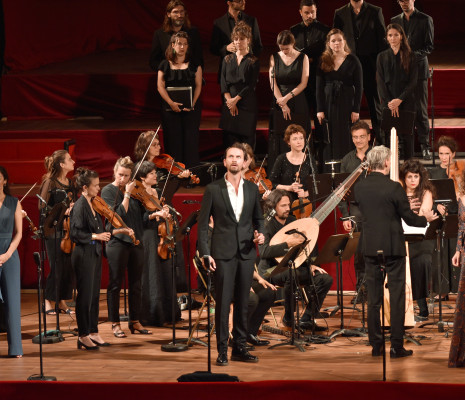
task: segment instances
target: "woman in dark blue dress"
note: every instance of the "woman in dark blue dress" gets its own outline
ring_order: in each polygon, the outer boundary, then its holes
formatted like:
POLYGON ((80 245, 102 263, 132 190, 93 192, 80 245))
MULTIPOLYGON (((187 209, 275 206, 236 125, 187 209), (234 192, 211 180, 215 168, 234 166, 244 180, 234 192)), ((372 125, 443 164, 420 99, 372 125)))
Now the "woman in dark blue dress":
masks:
POLYGON ((8 356, 20 358, 23 354, 21 338, 20 287, 20 263, 17 249, 22 237, 22 209, 20 204, 17 199, 11 196, 8 184, 8 175, 6 169, 0 165, 0 301, 5 302, 5 313, 7 325, 8 356))

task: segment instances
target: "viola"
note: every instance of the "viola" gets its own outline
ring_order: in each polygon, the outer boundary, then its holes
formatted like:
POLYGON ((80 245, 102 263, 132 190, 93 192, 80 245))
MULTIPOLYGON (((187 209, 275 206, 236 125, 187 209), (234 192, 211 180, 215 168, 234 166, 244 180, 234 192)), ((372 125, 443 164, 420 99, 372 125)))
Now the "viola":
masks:
MULTIPOLYGON (((186 171, 185 164, 180 163, 175 161, 170 155, 166 154, 162 154, 157 156, 153 159, 153 163, 155 164, 157 168, 169 170, 173 175, 177 176, 183 172, 186 171)), ((198 184, 200 180, 196 175, 192 174, 191 173, 190 178, 191 183, 198 184)))
POLYGON ((131 197, 140 201, 144 205, 145 209, 152 212, 156 211, 160 211, 163 209, 163 205, 158 198, 154 197, 155 196, 149 194, 143 184, 135 178, 135 184, 134 188, 131 193, 131 197))
POLYGON ((249 170, 245 172, 244 177, 245 179, 250 181, 257 185, 258 185, 259 193, 262 194, 272 189, 272 184, 270 180, 266 178, 266 171, 262 168, 256 168, 253 170, 249 169, 249 170))
MULTIPOLYGON (((125 224, 120 215, 115 212, 101 197, 95 196, 92 200, 92 206, 95 211, 100 215, 106 218, 115 229, 125 228, 129 229, 129 227, 125 224)), ((139 245, 140 241, 136 239, 134 234, 129 235, 135 245, 139 245)))
POLYGON ((168 219, 167 217, 164 222, 159 224, 158 228, 158 232, 160 239, 157 251, 160 258, 164 260, 168 259, 172 257, 172 251, 175 245, 175 241, 173 233, 174 233, 175 223, 172 217, 170 215, 168 219))
POLYGON ((60 246, 61 249, 64 253, 69 254, 73 251, 75 247, 75 243, 73 243, 70 237, 70 219, 68 215, 64 220, 63 223, 63 237, 61 241, 60 246))

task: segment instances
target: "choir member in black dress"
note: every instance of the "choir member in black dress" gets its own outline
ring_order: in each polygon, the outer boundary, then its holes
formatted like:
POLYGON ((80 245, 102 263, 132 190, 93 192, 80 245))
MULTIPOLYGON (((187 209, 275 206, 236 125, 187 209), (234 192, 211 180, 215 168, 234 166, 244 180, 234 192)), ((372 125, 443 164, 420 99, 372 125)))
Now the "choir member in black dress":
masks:
POLYGON ((251 29, 252 35, 251 48, 250 52, 258 58, 263 48, 261 40, 260 33, 257 21, 255 17, 248 15, 244 13, 246 3, 245 0, 235 1, 226 1, 228 8, 227 13, 214 21, 211 40, 210 43, 210 52, 215 55, 220 57, 218 73, 218 83, 220 81, 223 59, 228 55, 237 51, 236 44, 231 39, 231 34, 236 24, 242 21, 248 25, 251 29))
POLYGON ((201 111, 200 95, 202 87, 202 67, 191 61, 189 53, 188 37, 185 32, 181 31, 172 36, 169 45, 166 50, 166 59, 161 62, 159 66, 157 85, 158 90, 162 99, 162 122, 165 152, 169 154, 177 161, 184 163, 188 167, 195 166, 199 164, 198 140, 201 111), (168 89, 170 87, 191 87, 192 105, 184 105, 171 99, 168 89))
POLYGON ((315 0, 301 0, 300 3, 299 13, 303 21, 291 27, 290 30, 293 34, 295 38, 295 47, 308 56, 310 65, 309 80, 306 88, 304 92, 306 97, 314 124, 315 130, 312 139, 316 152, 320 154, 323 150, 321 145, 323 142, 323 129, 317 118, 316 87, 316 75, 320 60, 321 55, 325 49, 326 36, 330 30, 329 27, 317 20, 317 6, 315 0))
POLYGON ((377 91, 376 76, 376 59, 378 54, 386 48, 385 37, 385 23, 382 9, 363 0, 351 0, 348 4, 336 10, 334 16, 333 27, 341 30, 347 39, 348 45, 354 55, 356 55, 362 65, 363 77, 363 88, 369 109, 372 126, 377 143, 382 145, 380 134, 380 126, 381 114, 380 103, 377 91))
MULTIPOLYGON (((393 117, 399 117, 399 110, 415 111, 415 100, 414 93, 417 82, 418 70, 415 60, 402 27, 397 24, 389 24, 386 30, 386 38, 389 44, 390 48, 380 53, 377 60, 377 83, 381 104, 383 108, 389 108, 393 117)), ((400 155, 404 155, 406 159, 411 157, 413 152, 412 131, 408 132, 398 132, 400 155)))
MULTIPOLYGON (((427 320, 429 315, 426 298, 429 296, 429 288, 432 266, 432 261, 434 246, 434 241, 430 240, 424 240, 422 241, 409 243, 409 253, 412 289, 413 300, 416 300, 419 307, 419 314, 414 316, 416 321, 423 321, 427 320)), ((432 209, 435 190, 433 186, 430 182, 428 173, 423 165, 417 160, 409 159, 402 164, 399 171, 399 181, 405 190, 411 206, 412 210, 419 215, 423 215, 425 210, 428 211, 432 209)))
POLYGON ((8 357, 22 358, 23 353, 21 331, 21 306, 20 261, 17 249, 22 237, 22 208, 17 198, 11 196, 8 182, 9 178, 6 169, 0 165, 0 301, 4 303, 4 314, 6 323, 6 327, 8 347, 8 357))
POLYGON ((161 28, 154 32, 152 43, 152 48, 150 56, 150 66, 153 71, 157 71, 160 63, 165 59, 165 52, 170 42, 171 36, 179 31, 183 31, 187 33, 189 37, 189 44, 191 51, 192 59, 195 65, 201 65, 203 68, 203 61, 202 46, 199 32, 197 28, 192 26, 185 6, 184 2, 180 0, 170 0, 166 7, 165 17, 161 28))
POLYGON ((391 22, 401 25, 404 30, 418 66, 418 79, 415 91, 415 102, 416 110, 415 125, 417 129, 418 139, 421 146, 422 155, 425 160, 431 160, 432 156, 430 152, 429 143, 428 95, 428 83, 429 73, 428 56, 433 51, 434 45, 434 32, 433 19, 429 16, 417 10, 414 6, 415 0, 403 0, 398 2, 402 9, 403 13, 392 18, 391 22))
MULTIPOLYGON (((137 246, 128 235, 121 234, 113 235, 106 248, 109 267, 109 281, 107 290, 108 318, 112 323, 112 330, 115 337, 120 338, 126 337, 125 333, 121 330, 119 309, 120 303, 120 292, 123 278, 126 268, 128 272, 129 294, 129 328, 132 333, 149 334, 153 333, 143 327, 139 321, 141 302, 141 279, 144 262, 143 235, 144 224, 143 217, 145 210, 142 204, 137 200, 130 197, 135 185, 134 181, 129 181, 134 165, 129 156, 117 160, 114 169, 114 181, 103 188, 102 193, 103 200, 119 214, 127 226, 133 230, 135 237, 140 242, 137 246), (126 191, 123 196, 122 188, 126 191)), ((110 224, 107 220, 105 228, 110 229, 110 224)))
POLYGON ((259 72, 259 66, 258 59, 250 52, 252 40, 252 30, 245 22, 241 21, 236 24, 232 32, 231 39, 235 46, 235 51, 224 58, 221 73, 221 92, 224 100, 220 122, 220 128, 223 129, 223 141, 226 148, 230 147, 234 142, 246 142, 254 149, 256 140, 257 103, 255 89, 257 83, 259 72))
MULTIPOLYGON (((102 339, 98 331, 99 300, 101 277, 102 242, 109 242, 111 235, 110 231, 105 233, 101 217, 93 210, 92 200, 100 191, 98 174, 94 171, 78 167, 76 177, 76 187, 82 191, 81 196, 74 205, 70 215, 70 237, 76 245, 71 256, 72 262, 76 275, 77 296, 76 301, 76 317, 78 328, 78 340, 77 345, 78 349, 95 350, 100 346, 110 345, 102 339)), ((118 233, 115 229, 112 233, 118 233)))
MULTIPOLYGON (((144 267, 142 275, 142 296, 141 319, 142 323, 149 325, 161 326, 165 323, 171 320, 172 289, 171 275, 171 263, 162 263, 158 254, 158 246, 160 239, 158 233, 158 225, 169 217, 169 211, 166 205, 162 209, 153 212, 147 211, 144 215, 144 229, 143 233, 144 253, 144 267)), ((136 176, 137 180, 141 181, 148 194, 158 200, 158 192, 154 187, 157 183, 157 173, 155 165, 149 161, 143 161, 136 176)))
MULTIPOLYGON (((49 261, 50 273, 47 278, 45 292, 45 313, 54 315, 57 309, 60 313, 75 314, 67 307, 66 300, 72 299, 72 278, 71 255, 63 252, 60 247, 61 241, 63 234, 63 221, 56 228, 56 233, 46 237, 46 248, 49 261), (54 311, 51 302, 59 301, 54 311), (56 299, 56 289, 58 289, 58 299, 56 299)), ((63 202, 70 203, 64 215, 68 216, 72 206, 72 202, 76 199, 76 190, 71 180, 67 178, 67 174, 73 171, 75 162, 72 159, 69 153, 65 150, 57 150, 51 156, 45 157, 45 165, 47 172, 44 176, 39 192, 41 197, 46 201, 46 205, 39 201, 39 208, 41 211, 41 221, 43 223, 47 215, 47 205, 50 211, 57 204, 63 202)))
POLYGON ((326 48, 321 57, 321 63, 317 73, 317 116, 322 125, 327 118, 328 124, 328 135, 325 139, 322 164, 326 161, 333 159, 341 159, 352 146, 350 132, 350 125, 359 119, 360 106, 363 86, 362 79, 362 67, 357 57, 351 54, 343 33, 338 29, 333 29, 327 34, 326 48))
POLYGON ((279 155, 275 163, 272 171, 270 175, 270 179, 273 185, 273 189, 282 189, 288 191, 291 197, 291 202, 299 197, 303 198, 308 197, 307 178, 311 173, 311 168, 309 156, 304 151, 306 139, 306 133, 302 126, 292 124, 287 127, 283 138, 290 148, 289 152, 279 155), (298 177, 296 172, 299 172, 298 177))
POLYGON ((268 168, 270 172, 278 155, 287 151, 287 146, 283 139, 285 129, 291 124, 298 124, 303 126, 306 132, 311 130, 310 117, 308 111, 309 107, 305 95, 304 91, 307 86, 309 74, 309 61, 307 55, 296 50, 295 45, 295 39, 293 35, 290 31, 286 30, 279 33, 277 39, 277 44, 280 50, 279 52, 273 54, 270 58, 269 78, 272 92, 274 97, 271 108, 271 125, 268 152, 268 168))

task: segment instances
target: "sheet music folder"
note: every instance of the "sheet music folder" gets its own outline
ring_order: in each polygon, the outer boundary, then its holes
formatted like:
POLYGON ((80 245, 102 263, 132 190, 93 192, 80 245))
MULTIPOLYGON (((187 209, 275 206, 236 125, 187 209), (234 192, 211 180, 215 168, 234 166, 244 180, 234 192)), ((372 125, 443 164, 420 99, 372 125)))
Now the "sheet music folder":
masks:
MULTIPOLYGON (((192 109, 192 86, 186 87, 166 87, 166 91, 167 91, 170 98, 175 102, 182 104, 181 109, 185 108, 192 109)), ((166 110, 169 111, 173 111, 169 106, 166 110)))

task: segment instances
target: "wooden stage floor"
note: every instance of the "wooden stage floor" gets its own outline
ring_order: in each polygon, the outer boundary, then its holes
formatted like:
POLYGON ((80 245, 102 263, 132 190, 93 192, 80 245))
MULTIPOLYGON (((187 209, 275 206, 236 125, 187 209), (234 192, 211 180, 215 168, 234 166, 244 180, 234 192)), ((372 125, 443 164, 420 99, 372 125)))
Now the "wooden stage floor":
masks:
MULTIPOLYGON (((200 345, 195 345, 182 353, 169 353, 161 351, 161 345, 170 341, 172 333, 170 328, 153 328, 154 334, 150 336, 130 334, 124 322, 122 327, 129 334, 127 338, 117 339, 111 334, 110 323, 106 322, 106 293, 101 293, 101 318, 100 331, 103 338, 111 343, 110 347, 92 351, 77 350, 77 339, 70 334, 63 334, 66 340, 61 343, 44 345, 44 375, 54 375, 59 381, 168 382, 175 382, 180 375, 207 369, 207 349, 200 345)), ((243 381, 281 380, 370 381, 382 379, 382 357, 373 358, 365 338, 338 336, 331 343, 307 345, 305 352, 286 346, 271 350, 267 348, 258 348, 253 352, 261 359, 256 365, 230 361, 228 368, 214 365, 217 354, 215 349, 216 341, 212 339, 212 371, 236 375, 243 381)), ((407 342, 406 347, 414 350, 413 357, 394 360, 387 359, 387 381, 450 383, 463 383, 465 370, 447 368, 447 362, 450 340, 435 327, 410 329, 409 333, 421 338, 421 347, 407 342)), ((6 358, 7 346, 5 333, 0 334, 0 355, 1 361, 0 380, 24 381, 31 375, 39 373, 39 346, 30 341, 38 331, 36 294, 29 292, 22 295, 22 324, 24 355, 22 359, 6 358)), ((345 327, 361 327, 359 313, 346 309, 344 313, 345 327)), ((74 329, 77 323, 71 316, 61 315, 61 329, 65 331, 74 329)), ((455 294, 445 304, 453 305, 452 309, 444 308, 444 321, 452 321, 455 302, 455 294)), ((330 333, 340 327, 340 317, 338 313, 327 320, 330 333)), ((261 337, 271 339, 273 345, 285 337, 264 332, 261 337)), ((325 305, 335 305, 336 295, 328 295, 325 305)), ((53 329, 55 317, 49 315, 47 329, 53 329)), ((186 330, 177 330, 177 338, 187 338, 186 330)), ((345 296, 344 301, 348 307, 352 296, 345 296)), ((276 312, 280 317, 283 307, 275 307, 276 312)), ((206 342, 205 333, 200 332, 198 337, 206 342)), ((183 311, 183 317, 187 322, 187 311, 183 311)), ((318 320, 318 324, 325 325, 325 320, 318 320)), ((269 314, 270 325, 274 322, 269 314)), ((193 317, 199 313, 194 309, 193 317)), ((202 318, 206 321, 206 311, 202 318)))

